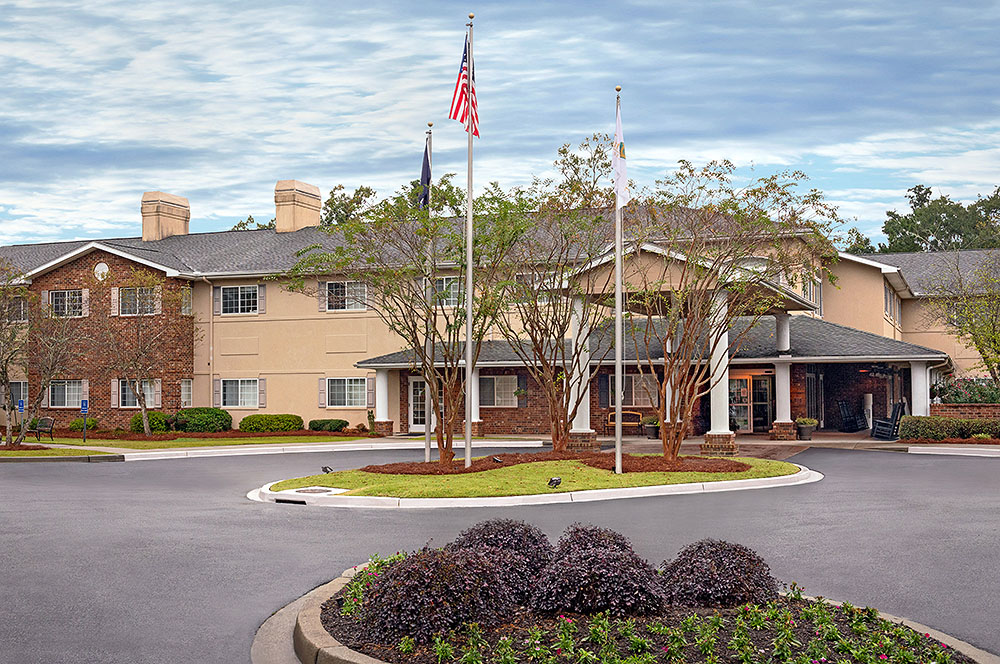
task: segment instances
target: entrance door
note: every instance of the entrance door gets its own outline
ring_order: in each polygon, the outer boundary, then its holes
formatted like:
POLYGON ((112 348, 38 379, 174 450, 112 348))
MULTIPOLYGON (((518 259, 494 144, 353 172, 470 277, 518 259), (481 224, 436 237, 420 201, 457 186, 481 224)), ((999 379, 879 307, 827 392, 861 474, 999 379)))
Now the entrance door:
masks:
POLYGON ((824 427, 825 411, 824 406, 825 402, 824 391, 824 374, 817 371, 811 367, 807 367, 806 384, 807 417, 818 420, 820 429, 824 427))
POLYGON ((423 378, 417 377, 410 377, 409 400, 409 430, 411 433, 418 432, 424 432, 426 429, 426 416, 424 396, 426 392, 426 382, 423 378))
POLYGON ((774 418, 774 383, 773 376, 765 375, 758 375, 751 378, 752 427, 755 433, 765 433, 770 431, 774 418))
POLYGON ((749 377, 729 378, 729 426, 732 431, 750 431, 750 410, 749 377))

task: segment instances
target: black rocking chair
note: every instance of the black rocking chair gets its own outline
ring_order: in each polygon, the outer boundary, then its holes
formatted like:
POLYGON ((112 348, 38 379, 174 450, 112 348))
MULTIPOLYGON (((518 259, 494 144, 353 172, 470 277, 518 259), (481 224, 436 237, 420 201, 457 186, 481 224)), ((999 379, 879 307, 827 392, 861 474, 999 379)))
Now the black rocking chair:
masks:
POLYGON ((841 400, 837 402, 841 417, 841 424, 838 431, 849 433, 854 433, 868 428, 867 422, 862 415, 855 410, 852 410, 847 401, 841 400))
POLYGON ((899 428, 903 410, 903 402, 896 402, 893 406, 890 419, 874 419, 870 437, 881 440, 894 440, 898 439, 899 428))

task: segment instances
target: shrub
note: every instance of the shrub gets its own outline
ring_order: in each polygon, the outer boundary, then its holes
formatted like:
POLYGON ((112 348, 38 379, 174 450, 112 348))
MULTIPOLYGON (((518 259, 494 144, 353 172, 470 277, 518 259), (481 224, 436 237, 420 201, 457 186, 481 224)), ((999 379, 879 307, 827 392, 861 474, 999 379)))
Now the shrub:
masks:
POLYGON ((538 580, 530 601, 531 608, 538 611, 552 613, 574 612, 587 613, 606 611, 613 615, 646 615, 660 611, 664 605, 664 593, 653 567, 634 553, 610 548, 592 548, 574 551, 558 557, 544 569, 538 580))
POLYGON ((659 426, 659 420, 656 415, 648 415, 641 418, 641 424, 645 426, 659 426))
POLYGON ((508 519, 492 519, 475 525, 463 531, 450 546, 458 548, 475 550, 485 546, 516 553, 525 558, 532 570, 537 573, 551 561, 554 555, 554 549, 547 537, 540 529, 523 521, 508 519))
POLYGON ((798 417, 795 422, 798 426, 807 427, 816 427, 819 421, 813 418, 805 417, 798 417))
POLYGON ((977 439, 988 440, 991 438, 989 434, 983 433, 976 433, 971 435, 972 440, 973 439, 977 439))
POLYGON ((363 569, 359 569, 345 587, 341 596, 343 601, 341 608, 341 614, 346 616, 357 614, 360 610, 364 599, 377 579, 391 566, 405 558, 406 553, 397 553, 392 556, 383 558, 377 554, 371 556, 367 566, 363 569))
POLYGON ((936 416, 904 416, 901 420, 899 435, 901 439, 919 439, 942 440, 948 438, 968 438, 975 434, 981 433, 993 437, 1000 437, 1000 420, 990 419, 967 419, 936 416))
POLYGON ((624 536, 612 530, 590 525, 575 523, 568 527, 560 538, 556 547, 556 558, 561 558, 573 553, 594 549, 601 549, 634 554, 630 541, 624 536))
POLYGON ((254 414, 243 418, 239 424, 239 430, 245 432, 262 432, 295 431, 303 429, 303 421, 300 416, 289 414, 254 414))
POLYGON ((941 398, 942 403, 984 403, 993 404, 1000 403, 1000 386, 988 379, 957 379, 934 385, 932 391, 941 398))
POLYGON ((745 546, 718 540, 705 539, 686 546, 671 563, 663 562, 661 581, 668 603, 673 605, 707 607, 731 607, 746 603, 764 603, 777 597, 777 582, 771 574, 768 566, 759 555, 745 546))
MULTIPOLYGON (((84 418, 77 418, 71 421, 68 428, 72 431, 82 432, 84 427, 84 418)), ((96 430, 98 425, 97 419, 89 417, 86 419, 88 431, 96 430)))
POLYGON ((355 430, 361 433, 365 433, 368 431, 368 427, 363 423, 359 423, 355 426, 355 430))
POLYGON ((388 645, 394 645, 405 635, 423 643, 430 642, 435 635, 443 634, 470 621, 490 626, 513 609, 513 600, 503 585, 496 566, 485 554, 463 549, 425 549, 414 553, 390 567, 380 575, 364 598, 361 611, 361 623, 369 639, 388 645))
MULTIPOLYGON (((151 432, 168 432, 170 428, 167 416, 161 412, 157 411, 147 411, 148 418, 151 432)), ((137 412, 132 417, 130 421, 130 431, 138 433, 144 432, 141 412, 137 412)))
POLYGON ((195 432, 217 432, 230 430, 232 426, 232 417, 227 411, 217 408, 200 407, 180 410, 172 419, 174 428, 178 431, 195 432))
POLYGON ((348 421, 340 419, 318 419, 309 421, 309 429, 315 431, 324 431, 337 432, 342 430, 348 425, 348 421))

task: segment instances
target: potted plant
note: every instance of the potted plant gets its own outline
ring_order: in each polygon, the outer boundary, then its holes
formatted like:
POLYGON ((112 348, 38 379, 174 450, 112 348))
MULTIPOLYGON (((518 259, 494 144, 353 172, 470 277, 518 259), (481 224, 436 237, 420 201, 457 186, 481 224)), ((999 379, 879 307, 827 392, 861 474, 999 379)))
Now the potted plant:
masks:
POLYGON ((651 415, 642 418, 641 422, 647 438, 654 439, 659 439, 659 422, 658 417, 651 415))
POLYGON ((819 423, 816 419, 807 417, 799 417, 796 420, 799 440, 810 440, 813 432, 819 423))

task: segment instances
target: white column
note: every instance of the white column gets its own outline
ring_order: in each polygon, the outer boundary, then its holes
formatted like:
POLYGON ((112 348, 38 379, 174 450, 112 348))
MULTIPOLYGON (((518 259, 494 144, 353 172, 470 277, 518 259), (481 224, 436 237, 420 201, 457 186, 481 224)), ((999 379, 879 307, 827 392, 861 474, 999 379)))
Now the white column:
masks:
MULTIPOLYGON (((718 336, 718 343, 713 349, 711 359, 711 376, 712 385, 710 391, 711 417, 711 428, 708 434, 727 434, 731 432, 729 425, 728 376, 729 363, 728 346, 728 330, 723 330, 718 336)), ((728 291, 721 290, 715 292, 714 299, 715 315, 711 325, 725 325, 728 291)))
MULTIPOLYGON (((664 384, 664 420, 668 423, 673 421, 672 412, 672 393, 673 389, 671 377, 666 374, 664 384)), ((667 353, 672 352, 672 339, 667 338, 665 345, 665 349, 667 353)), ((666 366, 667 358, 664 358, 665 362, 664 370, 666 371, 666 366)))
POLYGON ((471 396, 472 405, 471 412, 472 422, 480 422, 480 388, 479 381, 480 375, 479 368, 474 366, 473 369, 471 379, 471 390, 468 392, 471 396))
MULTIPOLYGON (((576 370, 572 385, 574 399, 583 394, 572 423, 571 433, 593 433, 591 426, 589 372, 590 374, 590 354, 588 346, 580 349, 579 358, 579 366, 576 370)), ((573 303, 573 315, 571 321, 571 352, 575 355, 580 336, 585 333, 584 306, 582 298, 574 296, 573 303)))
POLYGON ((774 314, 776 326, 776 349, 779 354, 784 354, 789 352, 790 348, 790 328, 789 330, 790 315, 786 312, 780 312, 774 314))
POLYGON ((385 422, 390 420, 389 413, 389 369, 376 369, 375 380, 375 420, 381 422, 385 422))
POLYGON ((919 416, 925 416, 930 414, 930 397, 929 372, 926 361, 910 361, 911 377, 911 414, 919 416))
POLYGON ((790 385, 790 362, 775 362, 775 390, 776 412, 776 422, 791 422, 790 385))

